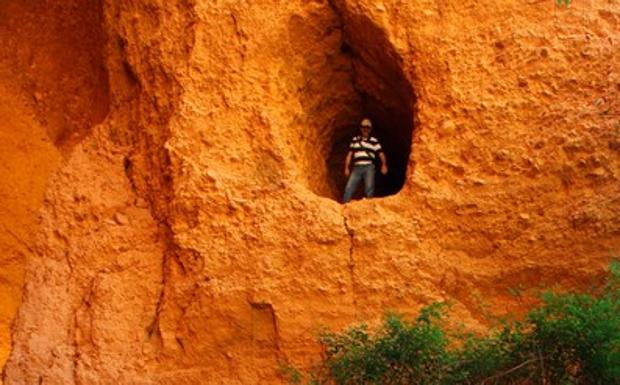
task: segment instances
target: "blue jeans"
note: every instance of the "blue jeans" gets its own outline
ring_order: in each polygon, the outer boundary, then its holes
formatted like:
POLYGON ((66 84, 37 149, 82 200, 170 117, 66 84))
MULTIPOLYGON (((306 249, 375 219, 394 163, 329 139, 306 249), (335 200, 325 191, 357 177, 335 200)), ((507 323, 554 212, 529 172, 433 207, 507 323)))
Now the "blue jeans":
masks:
POLYGON ((365 197, 370 198, 374 196, 375 177, 375 168, 374 164, 369 164, 367 165, 358 165, 353 167, 345 188, 343 199, 343 203, 346 203, 350 201, 358 186, 359 183, 363 178, 365 186, 365 197))

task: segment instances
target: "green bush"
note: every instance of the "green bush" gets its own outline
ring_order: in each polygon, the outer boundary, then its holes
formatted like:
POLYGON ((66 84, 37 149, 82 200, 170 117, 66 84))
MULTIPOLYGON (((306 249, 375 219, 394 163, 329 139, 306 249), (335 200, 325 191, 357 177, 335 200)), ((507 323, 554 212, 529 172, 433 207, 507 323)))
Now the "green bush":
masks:
POLYGON ((485 336, 463 333, 449 333, 441 320, 445 313, 445 304, 435 304, 424 308, 416 319, 409 321, 398 315, 388 315, 379 329, 372 333, 366 325, 355 326, 342 333, 324 332, 320 338, 325 353, 322 361, 304 374, 287 365, 284 370, 291 383, 350 385, 444 385, 467 384, 492 385, 506 384, 583 385, 620 385, 620 263, 611 264, 609 279, 601 295, 544 293, 541 306, 529 312, 523 321, 506 323, 485 336))

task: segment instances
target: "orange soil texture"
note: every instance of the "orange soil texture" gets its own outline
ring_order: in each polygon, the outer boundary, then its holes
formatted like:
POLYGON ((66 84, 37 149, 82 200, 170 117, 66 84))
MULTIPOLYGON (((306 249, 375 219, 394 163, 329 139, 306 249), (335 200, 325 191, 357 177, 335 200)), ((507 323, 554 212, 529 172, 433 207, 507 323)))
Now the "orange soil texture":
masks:
POLYGON ((107 112, 107 75, 102 60, 103 48, 102 31, 91 27, 101 25, 101 12, 91 8, 89 1, 58 2, 48 1, 10 1, 0 1, 0 96, 2 100, 0 108, 0 215, 0 365, 4 365, 10 349, 9 325, 20 303, 25 263, 29 255, 34 252, 33 239, 39 225, 38 212, 44 201, 46 182, 62 163, 62 153, 67 153, 72 145, 87 133, 93 124, 102 120, 107 112))
POLYGON ((10 355, 2 373, 5 384, 282 384, 277 368, 282 360, 304 365, 318 358, 316 331, 321 327, 338 328, 363 320, 374 322, 388 309, 410 314, 432 301, 454 300, 454 317, 473 328, 485 328, 484 313, 503 314, 527 310, 541 288, 579 289, 601 278, 611 257, 620 247, 620 49, 620 1, 576 1, 569 7, 558 7, 553 0, 526 2, 521 0, 409 1, 334 0, 330 1, 74 0, 56 4, 50 1, 0 2, 1 68, 2 121, 1 218, 2 352, 8 351, 7 323, 12 321, 10 355), (378 181, 378 198, 339 205, 346 144, 361 117, 371 116, 388 155, 391 173, 378 181))

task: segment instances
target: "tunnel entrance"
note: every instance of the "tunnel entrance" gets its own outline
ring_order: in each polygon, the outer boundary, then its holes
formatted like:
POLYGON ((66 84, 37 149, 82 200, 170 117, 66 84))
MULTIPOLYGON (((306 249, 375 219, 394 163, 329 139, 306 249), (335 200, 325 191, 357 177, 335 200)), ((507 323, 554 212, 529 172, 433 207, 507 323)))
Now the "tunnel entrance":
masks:
MULTIPOLYGON (((347 179, 344 174, 344 165, 350 141, 359 131, 359 124, 364 117, 369 117, 373 124, 372 135, 379 139, 386 155, 389 169, 387 176, 380 175, 378 167, 375 182, 375 198, 397 194, 405 184, 410 157, 415 113, 415 94, 411 83, 403 71, 403 60, 387 37, 385 31, 377 26, 365 15, 350 14, 345 10, 337 10, 342 33, 339 43, 329 55, 330 59, 312 75, 312 80, 302 96, 302 103, 306 102, 309 117, 300 137, 306 142, 307 150, 303 156, 302 164, 310 189, 315 193, 341 202, 347 179), (316 131, 308 132, 307 127, 314 124, 316 131), (316 123, 316 116, 323 120, 316 123)), ((353 198, 361 198, 363 194, 362 182, 353 198)))
MULTIPOLYGON (((389 172, 384 176, 379 172, 378 163, 375 181, 375 197, 382 197, 397 194, 405 183, 411 148, 413 127, 413 113, 410 108, 403 107, 400 111, 382 105, 380 101, 366 95, 363 98, 363 109, 359 120, 349 125, 335 129, 335 133, 327 161, 328 181, 332 189, 332 195, 340 200, 348 178, 343 173, 346 157, 352 137, 359 134, 359 121, 364 117, 369 117, 373 123, 373 128, 371 135, 377 138, 380 142, 387 159, 389 172)), ((363 197, 363 183, 360 183, 353 199, 359 199, 363 197)))

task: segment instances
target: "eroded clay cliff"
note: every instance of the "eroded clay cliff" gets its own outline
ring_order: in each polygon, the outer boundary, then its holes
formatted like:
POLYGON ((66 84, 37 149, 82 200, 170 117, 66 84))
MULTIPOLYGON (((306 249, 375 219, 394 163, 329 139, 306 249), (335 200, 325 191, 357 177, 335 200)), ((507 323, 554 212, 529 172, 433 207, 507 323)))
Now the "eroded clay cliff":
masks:
POLYGON ((7 0, 0 2, 0 73, 0 172, 0 319, 0 363, 4 364, 10 346, 9 325, 20 302, 26 256, 33 252, 33 236, 37 233, 39 220, 37 214, 42 205, 47 181, 61 163, 61 153, 67 153, 72 145, 88 134, 92 126, 105 118, 108 106, 108 93, 107 74, 103 57, 104 45, 101 7, 91 8, 89 1, 65 1, 60 3, 40 0, 24 2, 7 0))
MULTIPOLYGON (((616 0, 580 1, 567 8, 550 1, 371 1, 367 0, 291 1, 108 0, 100 2, 75 1, 65 6, 30 9, 16 1, 2 3, 3 36, 12 36, 20 49, 45 52, 36 36, 55 36, 69 46, 52 52, 44 64, 60 59, 85 65, 57 67, 68 83, 42 77, 38 96, 15 73, 1 84, 20 88, 6 95, 29 95, 35 99, 12 108, 21 120, 5 129, 33 124, 48 136, 42 149, 29 137, 25 153, 8 146, 7 153, 40 155, 45 168, 20 172, 39 183, 31 200, 20 200, 25 190, 12 193, 28 213, 16 215, 34 235, 17 235, 24 243, 26 273, 22 302, 12 328, 12 351, 4 371, 4 384, 252 384, 281 382, 277 364, 284 360, 303 365, 319 357, 314 332, 323 325, 335 329, 360 320, 376 320, 387 308, 410 314, 431 301, 454 299, 456 315, 472 327, 482 326, 484 310, 499 314, 527 309, 541 287, 582 288, 601 276, 620 239, 619 126, 620 3, 616 0), (340 173, 346 142, 364 115, 371 115, 388 152, 392 172, 381 182, 380 198, 339 205, 343 177, 340 173), (30 29, 4 21, 18 9, 26 19, 38 14, 30 29), (87 34, 64 33, 67 24, 87 34), (72 94, 85 101, 70 105, 72 94)), ((2 49, 5 64, 15 57, 2 49)), ((10 299, 20 298, 13 284, 10 299)))

